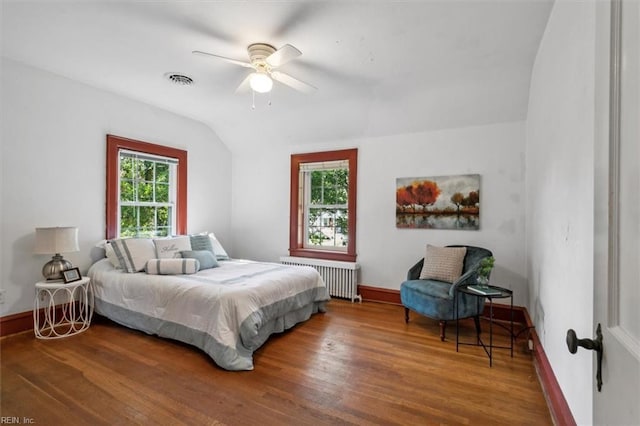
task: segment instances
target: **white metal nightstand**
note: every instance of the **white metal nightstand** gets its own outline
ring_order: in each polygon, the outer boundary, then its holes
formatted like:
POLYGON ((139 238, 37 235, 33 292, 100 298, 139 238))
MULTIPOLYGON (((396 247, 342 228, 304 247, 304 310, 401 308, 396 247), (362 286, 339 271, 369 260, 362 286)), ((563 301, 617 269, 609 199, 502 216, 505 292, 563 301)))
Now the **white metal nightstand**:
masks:
POLYGON ((90 282, 90 278, 84 276, 81 280, 69 283, 45 281, 38 282, 35 286, 35 301, 33 314, 34 318, 34 328, 35 336, 40 339, 55 339, 70 336, 84 331, 89 328, 93 313, 93 293, 90 282))

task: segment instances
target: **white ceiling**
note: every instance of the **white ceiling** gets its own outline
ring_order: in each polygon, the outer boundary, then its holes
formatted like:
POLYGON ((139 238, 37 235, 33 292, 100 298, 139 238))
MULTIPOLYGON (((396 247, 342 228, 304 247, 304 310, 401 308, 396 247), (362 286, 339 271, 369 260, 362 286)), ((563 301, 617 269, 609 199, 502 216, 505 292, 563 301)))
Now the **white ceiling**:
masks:
POLYGON ((34 1, 2 0, 2 55, 12 59, 196 119, 209 125, 232 150, 250 149, 255 144, 289 144, 371 137, 525 119, 531 70, 553 0, 345 1, 34 1), (279 47, 289 42, 303 52, 302 56, 279 69, 319 88, 314 94, 304 95, 276 82, 271 95, 272 106, 267 105, 269 95, 256 95, 256 109, 251 110, 251 93, 235 94, 235 89, 249 71, 224 61, 193 55, 191 50, 200 50, 246 61, 246 47, 253 42, 265 42, 279 47), (163 74, 174 71, 192 77, 196 84, 190 87, 172 85, 163 74))

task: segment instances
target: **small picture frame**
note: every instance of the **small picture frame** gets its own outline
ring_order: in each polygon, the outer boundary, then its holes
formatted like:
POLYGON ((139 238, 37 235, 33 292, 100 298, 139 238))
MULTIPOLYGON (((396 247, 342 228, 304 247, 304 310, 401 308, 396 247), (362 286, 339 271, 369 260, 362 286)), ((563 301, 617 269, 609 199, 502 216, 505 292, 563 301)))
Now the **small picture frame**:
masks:
POLYGON ((64 283, 69 283, 81 280, 82 278, 81 274, 80 273, 79 268, 75 268, 69 269, 62 272, 63 278, 64 283))

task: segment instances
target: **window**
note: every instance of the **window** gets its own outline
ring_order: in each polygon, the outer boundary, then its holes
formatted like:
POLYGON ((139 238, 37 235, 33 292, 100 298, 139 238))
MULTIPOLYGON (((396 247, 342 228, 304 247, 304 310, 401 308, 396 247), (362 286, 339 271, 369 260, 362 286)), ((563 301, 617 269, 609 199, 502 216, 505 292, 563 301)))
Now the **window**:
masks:
POLYGON ((119 195, 120 211, 117 228, 119 237, 165 237, 172 235, 175 222, 176 189, 175 178, 178 162, 170 157, 157 157, 126 150, 119 150, 119 195))
POLYGON ((334 260, 355 261, 356 203, 357 149, 302 154, 291 155, 291 198, 290 255, 334 260))
POLYGON ((304 163, 300 165, 300 173, 302 181, 301 189, 304 200, 303 224, 305 222, 303 241, 303 247, 314 249, 327 249, 339 251, 346 251, 348 240, 348 177, 349 173, 348 160, 323 163, 304 163))
POLYGON ((186 233, 186 200, 187 152, 173 148, 107 135, 107 238, 124 237, 150 237, 182 234, 186 233))

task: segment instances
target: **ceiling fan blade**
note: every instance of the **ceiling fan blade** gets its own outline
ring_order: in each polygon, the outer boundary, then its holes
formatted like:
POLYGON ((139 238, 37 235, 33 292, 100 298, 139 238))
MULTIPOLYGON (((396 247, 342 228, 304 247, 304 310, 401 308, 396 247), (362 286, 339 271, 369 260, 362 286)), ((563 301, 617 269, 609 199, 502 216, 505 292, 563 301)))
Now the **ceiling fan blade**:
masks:
POLYGON ((271 73, 272 78, 277 81, 304 93, 311 93, 318 89, 311 85, 282 72, 275 71, 271 73))
POLYGON ((224 60, 224 61, 237 65, 248 68, 253 68, 253 65, 251 63, 247 62, 240 61, 222 56, 210 53, 194 50, 196 51, 192 51, 193 54, 213 57, 224 60))
POLYGON ((266 58, 265 60, 270 66, 274 67, 278 67, 296 58, 302 54, 302 52, 290 44, 286 44, 280 48, 266 58))
POLYGON ((250 88, 250 79, 252 74, 248 74, 236 89, 235 92, 236 94, 241 93, 247 92, 250 88))

